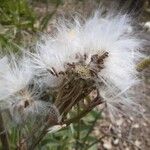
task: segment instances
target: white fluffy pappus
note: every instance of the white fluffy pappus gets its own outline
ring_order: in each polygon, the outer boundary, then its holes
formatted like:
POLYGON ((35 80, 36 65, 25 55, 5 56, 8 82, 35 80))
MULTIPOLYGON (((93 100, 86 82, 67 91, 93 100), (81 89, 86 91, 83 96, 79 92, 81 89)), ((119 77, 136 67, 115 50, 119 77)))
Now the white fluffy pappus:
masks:
POLYGON ((0 101, 5 101, 5 99, 19 91, 25 88, 32 79, 33 75, 33 71, 29 68, 27 61, 26 60, 26 64, 23 60, 23 63, 22 60, 17 61, 16 57, 12 55, 7 57, 8 56, 3 57, 0 61, 0 95, 0 101))
MULTIPOLYGON (((12 117, 12 119, 15 123, 19 124, 30 121, 37 121, 37 118, 40 118, 40 121, 45 120, 47 116, 51 117, 52 121, 56 123, 58 123, 60 119, 60 117, 58 109, 54 105, 49 102, 48 102, 41 100, 35 98, 34 95, 32 98, 32 95, 24 95, 19 97, 19 94, 18 97, 18 101, 11 106, 9 110, 12 117)), ((15 98, 16 100, 16 97, 15 98)))
POLYGON ((28 85, 23 89, 22 89, 15 93, 10 95, 9 97, 5 98, 5 100, 0 102, 1 109, 0 109, 2 112, 6 112, 6 115, 9 111, 9 115, 8 116, 11 122, 12 123, 20 125, 24 123, 38 121, 37 119, 40 119, 40 121, 44 121, 45 120, 47 116, 51 117, 52 121, 56 123, 59 122, 61 117, 60 117, 58 109, 54 106, 56 105, 51 104, 51 102, 42 100, 40 98, 42 93, 42 89, 36 84, 32 85, 28 85))
POLYGON ((10 119, 11 116, 11 121, 15 123, 16 124, 21 124, 30 120, 35 121, 36 121, 37 117, 43 119, 43 121, 48 114, 49 114, 53 122, 59 122, 60 118, 59 112, 57 108, 50 102, 39 99, 42 94, 43 90, 39 84, 39 82, 34 80, 38 80, 39 79, 34 79, 35 76, 33 68, 31 66, 30 60, 23 52, 23 55, 18 60, 16 56, 13 55, 13 54, 5 56, 4 57, 0 59, 0 112, 6 112, 6 113, 10 119), (8 112, 10 112, 9 116, 8 112))
MULTIPOLYGON (((76 57, 77 54, 83 55, 85 54, 87 55, 86 64, 91 60, 91 56, 95 54, 100 54, 104 52, 108 52, 108 57, 104 62, 104 69, 98 74, 100 83, 102 81, 105 87, 100 87, 100 91, 106 102, 114 108, 113 110, 117 109, 118 105, 120 107, 126 108, 126 111, 131 110, 139 106, 136 102, 132 101, 133 98, 128 94, 128 90, 138 82, 137 77, 136 64, 138 60, 142 57, 138 50, 142 48, 144 41, 138 38, 138 34, 134 31, 133 21, 131 17, 125 14, 112 15, 110 11, 107 15, 103 15, 97 12, 96 12, 94 16, 84 21, 83 22, 77 19, 72 23, 61 21, 60 25, 57 26, 58 31, 55 36, 49 37, 45 36, 42 41, 37 44, 36 52, 30 54, 33 62, 33 67, 41 72, 54 68, 57 72, 65 70, 65 64, 68 63, 76 62, 78 61, 76 57)), ((112 110, 111 107, 108 107, 110 111, 112 110)))

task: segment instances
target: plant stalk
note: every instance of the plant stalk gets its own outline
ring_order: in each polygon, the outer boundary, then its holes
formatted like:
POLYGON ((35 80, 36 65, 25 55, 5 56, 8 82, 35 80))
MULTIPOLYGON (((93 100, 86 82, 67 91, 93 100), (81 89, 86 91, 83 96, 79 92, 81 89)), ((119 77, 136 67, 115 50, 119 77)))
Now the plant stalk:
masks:
POLYGON ((2 145, 2 150, 10 150, 9 145, 8 135, 5 128, 2 114, 0 112, 0 137, 2 145))

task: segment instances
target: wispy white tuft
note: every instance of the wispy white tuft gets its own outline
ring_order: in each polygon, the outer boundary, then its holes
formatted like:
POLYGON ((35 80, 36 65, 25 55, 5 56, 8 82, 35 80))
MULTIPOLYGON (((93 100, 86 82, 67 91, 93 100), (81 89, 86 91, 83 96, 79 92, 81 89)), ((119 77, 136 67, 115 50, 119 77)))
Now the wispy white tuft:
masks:
POLYGON ((9 57, 6 56, 0 60, 0 93, 0 101, 4 100, 8 97, 25 88, 32 79, 33 75, 33 74, 32 70, 28 67, 28 63, 23 62, 22 64, 21 60, 17 61, 15 57, 13 55, 9 57))
POLYGON ((82 55, 87 54, 86 64, 91 60, 91 56, 96 54, 100 54, 104 52, 108 52, 108 58, 105 59, 104 64, 104 69, 98 74, 98 78, 96 82, 102 82, 103 86, 99 89, 106 102, 109 109, 113 112, 117 109, 118 111, 122 106, 122 109, 126 108, 125 111, 132 110, 136 103, 133 102, 131 96, 127 95, 129 90, 138 82, 137 77, 136 64, 141 55, 138 51, 143 45, 143 40, 139 39, 134 29, 132 18, 126 14, 122 15, 123 14, 114 15, 110 13, 104 16, 97 12, 96 12, 94 16, 90 18, 85 21, 80 21, 80 19, 74 19, 74 23, 69 23, 64 21, 60 21, 60 26, 59 24, 57 28, 58 30, 55 36, 49 37, 45 36, 37 45, 36 52, 34 53, 30 53, 32 60, 32 67, 36 70, 40 71, 40 74, 46 72, 47 72, 53 68, 58 72, 64 71, 67 63, 77 62, 77 54, 82 55))
POLYGON ((37 119, 37 117, 41 118, 44 120, 48 114, 49 115, 54 123, 55 120, 55 123, 59 122, 60 118, 59 112, 55 106, 47 99, 46 100, 40 99, 40 95, 41 96, 44 89, 43 90, 41 86, 40 81, 35 81, 39 79, 35 77, 35 71, 32 67, 31 60, 24 53, 23 56, 19 59, 13 55, 6 56, 1 59, 0 62, 0 112, 3 111, 9 111, 13 122, 20 124, 30 120, 31 119, 32 121, 37 119))
MULTIPOLYGON (((41 113, 45 110, 53 113, 57 113, 53 116, 57 120, 59 113, 57 109, 51 104, 40 99, 39 91, 45 92, 47 87, 55 87, 59 85, 63 79, 63 74, 61 77, 61 73, 66 71, 68 64, 76 63, 80 61, 83 56, 87 56, 84 63, 86 69, 91 66, 89 64, 93 55, 101 56, 104 52, 108 52, 108 57, 103 60, 104 61, 103 68, 97 74, 97 76, 91 76, 89 69, 85 74, 88 72, 88 79, 90 78, 95 81, 95 83, 101 95, 106 103, 108 110, 112 119, 116 117, 118 112, 124 115, 134 113, 141 113, 141 107, 137 102, 133 100, 131 88, 138 83, 136 67, 137 61, 143 56, 137 51, 143 47, 143 40, 139 39, 137 34, 134 28, 132 18, 126 14, 122 15, 123 14, 113 15, 112 13, 103 15, 100 13, 96 12, 94 16, 86 20, 83 20, 76 18, 71 23, 65 20, 61 20, 57 26, 57 31, 55 35, 44 35, 41 40, 37 44, 34 52, 23 52, 23 56, 19 60, 14 55, 6 56, 0 59, 0 110, 7 109, 7 107, 11 108, 11 114, 16 122, 21 122, 30 116, 33 116, 41 113), (30 90, 29 86, 32 86, 32 82, 36 82, 41 89, 34 89, 30 90)), ((79 67, 75 70, 82 73, 84 67, 79 67)))

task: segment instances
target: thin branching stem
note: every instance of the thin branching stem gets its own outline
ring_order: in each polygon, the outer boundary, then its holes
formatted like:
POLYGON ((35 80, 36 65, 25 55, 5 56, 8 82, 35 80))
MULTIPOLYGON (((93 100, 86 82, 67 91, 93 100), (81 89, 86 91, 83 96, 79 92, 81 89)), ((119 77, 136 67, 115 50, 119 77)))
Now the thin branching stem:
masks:
POLYGON ((88 150, 89 149, 94 145, 102 141, 102 139, 106 137, 106 135, 103 136, 99 138, 95 141, 89 145, 86 145, 86 148, 83 150, 88 150))
POLYGON ((2 150, 10 150, 9 145, 8 135, 5 128, 2 114, 0 112, 0 137, 2 145, 2 150))
POLYGON ((98 113, 95 118, 93 122, 92 123, 92 124, 87 133, 83 141, 83 144, 84 146, 90 134, 93 130, 94 127, 96 123, 99 118, 99 113, 98 113))
POLYGON ((70 119, 65 120, 63 123, 67 125, 67 126, 71 124, 71 123, 75 123, 76 122, 80 119, 87 115, 92 109, 99 105, 103 103, 103 101, 97 97, 93 100, 93 101, 85 110, 81 111, 81 113, 75 117, 70 119))
MULTIPOLYGON (((79 118, 77 126, 77 130, 76 143, 76 150, 80 149, 79 148, 79 144, 80 136, 80 123, 81 123, 79 118)), ((77 114, 79 117, 80 114, 80 110, 79 101, 77 104, 77 114)))

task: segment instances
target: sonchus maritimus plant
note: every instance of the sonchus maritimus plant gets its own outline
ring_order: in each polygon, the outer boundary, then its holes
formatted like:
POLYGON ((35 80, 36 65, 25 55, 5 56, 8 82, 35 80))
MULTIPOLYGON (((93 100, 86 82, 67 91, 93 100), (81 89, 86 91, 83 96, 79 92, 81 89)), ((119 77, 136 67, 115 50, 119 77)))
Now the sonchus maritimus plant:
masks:
MULTIPOLYGON (((142 49, 145 41, 139 38, 137 31, 135 31, 132 17, 126 14, 114 14, 110 13, 104 14, 96 11, 95 15, 85 20, 75 18, 73 22, 62 20, 58 23, 56 33, 52 35, 44 35, 37 44, 34 51, 23 50, 21 55, 17 56, 13 54, 2 57, 0 61, 0 106, 1 116, 8 116, 6 120, 2 117, 3 123, 10 121, 15 125, 19 126, 22 130, 20 134, 20 138, 17 142, 17 149, 34 149, 47 133, 50 132, 56 131, 62 127, 67 126, 81 119, 89 112, 98 105, 105 104, 105 107, 108 111, 112 121, 117 117, 119 113, 125 116, 135 115, 139 114, 142 115, 142 110, 140 105, 132 96, 131 88, 140 81, 137 77, 136 65, 139 59, 144 56, 139 53, 139 49, 142 49), (76 111, 80 109, 79 113, 75 116, 70 115, 72 111, 76 111), (26 128, 27 124, 29 126, 28 131, 26 128), (91 96, 93 92, 97 93, 91 96)), ((1 129, 2 134, 7 135, 7 132, 2 132, 8 128, 1 129)), ((2 144, 8 146, 8 140, 2 144)))

